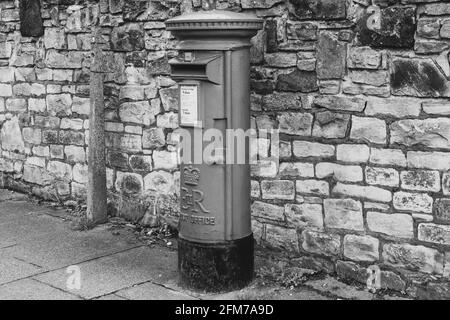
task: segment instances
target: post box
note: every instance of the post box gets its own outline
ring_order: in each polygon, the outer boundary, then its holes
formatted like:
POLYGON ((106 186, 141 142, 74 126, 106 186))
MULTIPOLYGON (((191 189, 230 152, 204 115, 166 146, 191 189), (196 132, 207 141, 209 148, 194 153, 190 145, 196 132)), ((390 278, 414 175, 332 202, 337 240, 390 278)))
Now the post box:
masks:
POLYGON ((208 130, 214 129, 224 137, 222 144, 223 148, 217 148, 213 157, 186 161, 182 161, 180 171, 180 207, 178 261, 181 283, 191 288, 212 291, 225 291, 243 287, 252 280, 254 271, 253 235, 251 230, 249 145, 247 140, 243 149, 241 144, 230 140, 229 132, 246 132, 250 127, 250 40, 263 25, 262 20, 250 15, 220 10, 212 10, 187 14, 166 21, 166 27, 179 41, 178 48, 178 56, 170 61, 172 78, 179 83, 180 93, 179 124, 192 138, 192 149, 181 152, 192 151, 193 158, 206 149, 208 130), (238 161, 239 156, 246 160, 238 161))

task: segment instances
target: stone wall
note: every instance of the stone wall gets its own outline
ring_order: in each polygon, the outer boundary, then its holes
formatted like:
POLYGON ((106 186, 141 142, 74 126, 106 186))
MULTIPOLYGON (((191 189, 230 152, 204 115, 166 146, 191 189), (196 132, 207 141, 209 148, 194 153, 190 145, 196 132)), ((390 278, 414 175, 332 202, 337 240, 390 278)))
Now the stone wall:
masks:
MULTIPOLYGON (((272 166, 263 160, 253 170, 252 193, 252 213, 257 241, 288 252, 298 265, 316 268, 364 283, 368 280, 366 268, 375 264, 381 268, 381 287, 408 293, 421 298, 450 296, 450 175, 450 3, 432 0, 234 0, 218 2, 218 7, 255 14, 265 19, 265 28, 253 40, 251 73, 253 124, 256 128, 279 128, 281 135, 279 167, 272 166)), ((86 188, 90 43, 92 26, 99 20, 108 44, 105 48, 108 62, 115 69, 106 78, 107 109, 106 113, 108 180, 110 213, 151 225, 161 220, 176 222, 179 175, 173 133, 177 126, 177 89, 169 74, 168 59, 176 54, 174 41, 164 29, 164 19, 202 8, 201 0, 104 1, 45 0, 40 3, 41 16, 36 15, 37 1, 27 0, 22 7, 10 0, 0 2, 0 116, 1 136, 0 181, 3 186, 61 202, 84 201, 86 188)), ((261 141, 261 147, 270 145, 261 141)))

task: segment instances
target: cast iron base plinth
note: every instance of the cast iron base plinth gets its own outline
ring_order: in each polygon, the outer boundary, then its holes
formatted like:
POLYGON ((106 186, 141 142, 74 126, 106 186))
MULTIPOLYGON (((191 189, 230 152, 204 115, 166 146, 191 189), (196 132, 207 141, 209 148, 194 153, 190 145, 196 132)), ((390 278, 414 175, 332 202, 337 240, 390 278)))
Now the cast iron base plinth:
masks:
POLYGON ((198 243, 185 240, 180 238, 178 242, 178 266, 180 277, 181 285, 190 289, 201 290, 211 292, 220 292, 241 289, 252 281, 254 272, 254 243, 253 234, 245 238, 237 240, 211 244, 198 243))

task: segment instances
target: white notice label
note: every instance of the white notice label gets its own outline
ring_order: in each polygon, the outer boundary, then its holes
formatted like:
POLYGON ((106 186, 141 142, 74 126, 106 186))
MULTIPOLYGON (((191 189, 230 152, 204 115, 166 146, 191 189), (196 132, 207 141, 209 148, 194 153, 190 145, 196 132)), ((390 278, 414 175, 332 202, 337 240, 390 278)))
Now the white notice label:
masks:
POLYGON ((181 125, 188 125, 192 126, 198 124, 198 87, 194 85, 186 85, 180 87, 180 95, 181 125))

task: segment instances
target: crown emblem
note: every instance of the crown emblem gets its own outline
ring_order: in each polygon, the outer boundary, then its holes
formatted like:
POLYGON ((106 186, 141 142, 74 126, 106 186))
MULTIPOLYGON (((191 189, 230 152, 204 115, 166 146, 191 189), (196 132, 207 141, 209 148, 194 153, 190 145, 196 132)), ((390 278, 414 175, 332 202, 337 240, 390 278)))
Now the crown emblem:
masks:
POLYGON ((200 170, 191 166, 184 168, 184 181, 186 185, 189 185, 196 186, 199 184, 200 176, 200 170))

